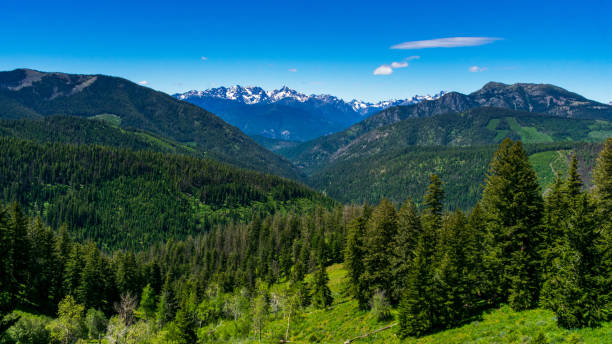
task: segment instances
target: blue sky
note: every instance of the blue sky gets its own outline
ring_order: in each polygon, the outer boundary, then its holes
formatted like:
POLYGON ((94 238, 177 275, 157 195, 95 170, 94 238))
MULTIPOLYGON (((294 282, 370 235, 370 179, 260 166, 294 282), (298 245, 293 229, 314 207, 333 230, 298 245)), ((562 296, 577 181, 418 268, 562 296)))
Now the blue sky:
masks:
MULTIPOLYGON (((384 1, 175 1, 48 1, 2 0, 0 15, 0 71, 22 67, 74 73, 99 73, 120 76, 136 82, 146 81, 148 86, 169 93, 234 84, 261 86, 268 90, 286 85, 306 93, 329 93, 349 100, 354 98, 372 101, 446 91, 473 92, 488 81, 552 83, 599 101, 612 102, 612 1, 440 1, 434 2, 384 1), (409 49, 390 49, 400 43, 453 37, 472 37, 471 40, 454 40, 456 47, 409 49)), ((436 41, 422 44, 406 44, 410 48, 449 43, 436 41)))

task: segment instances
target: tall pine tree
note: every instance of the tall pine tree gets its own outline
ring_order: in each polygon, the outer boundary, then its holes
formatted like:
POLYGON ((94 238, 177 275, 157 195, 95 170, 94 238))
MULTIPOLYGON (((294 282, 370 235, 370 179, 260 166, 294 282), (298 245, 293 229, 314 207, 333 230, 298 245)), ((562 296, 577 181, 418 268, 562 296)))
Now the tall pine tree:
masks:
POLYGON ((540 243, 539 230, 541 225, 543 205, 536 174, 529 163, 527 154, 520 142, 505 139, 500 145, 493 158, 487 175, 481 204, 487 216, 488 242, 486 261, 490 275, 488 276, 498 287, 494 294, 498 294, 497 301, 508 301, 513 309, 520 310, 530 308, 536 304, 540 285, 539 272, 540 257, 538 252, 540 243))
POLYGON ((391 295, 391 289, 393 277, 392 263, 393 255, 393 240, 397 234, 398 222, 396 207, 387 199, 383 199, 373 212, 368 222, 364 242, 365 251, 363 260, 364 264, 364 271, 362 277, 367 287, 369 300, 375 290, 381 290, 387 295, 391 295))

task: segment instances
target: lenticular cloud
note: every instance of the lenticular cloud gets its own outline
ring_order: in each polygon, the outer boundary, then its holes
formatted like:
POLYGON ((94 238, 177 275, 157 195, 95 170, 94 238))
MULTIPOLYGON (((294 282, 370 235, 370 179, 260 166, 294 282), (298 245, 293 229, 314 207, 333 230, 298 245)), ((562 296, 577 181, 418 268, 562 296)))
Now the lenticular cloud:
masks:
POLYGON ((411 41, 398 44, 391 47, 391 49, 413 49, 436 48, 448 48, 459 47, 478 46, 492 43, 502 38, 488 37, 450 37, 448 38, 441 38, 429 40, 415 41, 411 41))

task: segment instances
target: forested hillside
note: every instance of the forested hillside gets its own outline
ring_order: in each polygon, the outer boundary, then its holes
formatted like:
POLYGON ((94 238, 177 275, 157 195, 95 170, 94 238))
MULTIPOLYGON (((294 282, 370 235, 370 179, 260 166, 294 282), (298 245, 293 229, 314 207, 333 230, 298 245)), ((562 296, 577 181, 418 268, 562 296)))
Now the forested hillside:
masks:
MULTIPOLYGON (((399 208, 384 198, 376 207, 364 206, 317 208, 302 214, 291 212, 254 218, 249 224, 214 225, 207 233, 184 240, 157 244, 145 251, 101 251, 95 244, 74 242, 65 228, 56 233, 39 220, 25 216, 19 205, 0 210, 0 296, 0 330, 9 327, 2 340, 23 343, 35 335, 39 342, 74 343, 79 339, 102 339, 107 343, 308 342, 325 342, 350 339, 377 342, 459 342, 482 339, 505 343, 520 341, 542 343, 565 341, 595 343, 609 339, 612 316, 612 262, 610 257, 612 238, 612 139, 608 139, 598 157, 593 174, 593 190, 587 191, 579 174, 578 159, 573 157, 566 174, 559 173, 551 190, 544 196, 522 143, 506 139, 496 149, 483 182, 485 188, 477 205, 468 211, 444 211, 448 191, 437 174, 430 175, 421 210, 409 198, 399 208), (31 311, 9 313, 14 308, 31 311)), ((110 150, 123 162, 122 152, 110 150)), ((137 153, 146 156, 158 153, 137 153)))
POLYGON ((206 155, 200 149, 140 130, 119 128, 118 124, 120 120, 117 116, 108 115, 98 117, 94 119, 88 119, 70 116, 52 116, 42 119, 0 120, 0 136, 31 140, 39 143, 56 142, 71 144, 92 144, 115 147, 128 148, 134 150, 148 150, 167 153, 173 153, 197 156, 206 155))
POLYGON ((25 69, 19 69, 9 72, 0 72, 0 119, 40 118, 56 115, 64 115, 86 117, 109 115, 119 117, 121 127, 143 129, 156 135, 168 138, 183 144, 196 146, 210 158, 234 164, 240 167, 276 174, 299 180, 299 174, 288 161, 266 150, 236 128, 226 123, 215 115, 194 105, 175 99, 167 94, 144 87, 124 79, 101 75, 78 75, 59 73, 47 73, 25 69))
MULTIPOLYGON (((489 82, 482 89, 467 95, 456 92, 446 93, 438 99, 425 101, 414 105, 406 106, 397 106, 386 109, 338 133, 318 138, 289 149, 278 151, 307 173, 311 174, 326 166, 335 156, 343 151, 362 137, 376 137, 374 130, 412 118, 421 118, 442 115, 452 113, 463 113, 470 110, 481 108, 495 108, 541 114, 562 118, 612 120, 612 106, 589 100, 579 95, 552 85, 540 84, 521 84, 507 85, 499 83, 489 82)), ((502 135, 494 142, 487 143, 498 143, 505 137, 502 135)), ((548 126, 555 123, 539 123, 548 126)), ((438 140, 444 141, 446 137, 442 136, 438 140)), ((415 122, 427 125, 426 122, 415 122)), ((510 118, 516 116, 509 114, 510 118)), ((409 136, 407 132, 403 136, 409 136)))
POLYGON ((156 242, 198 234, 210 229, 212 224, 236 221, 247 221, 259 215, 294 209, 298 211, 308 209, 318 205, 327 207, 333 205, 332 201, 300 184, 282 178, 240 169, 210 160, 178 155, 96 146, 78 146, 63 144, 42 144, 7 138, 0 138, 0 193, 4 202, 18 202, 29 213, 36 214, 55 229, 66 224, 77 240, 91 239, 104 248, 144 248, 156 242))

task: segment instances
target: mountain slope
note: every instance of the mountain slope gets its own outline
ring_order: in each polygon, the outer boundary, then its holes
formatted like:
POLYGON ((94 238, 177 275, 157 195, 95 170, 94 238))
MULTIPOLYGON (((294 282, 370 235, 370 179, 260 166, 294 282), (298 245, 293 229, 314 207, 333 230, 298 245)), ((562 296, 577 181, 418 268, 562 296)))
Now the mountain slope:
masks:
POLYGON ((123 129, 114 124, 109 124, 110 121, 119 121, 118 117, 110 115, 91 119, 69 116, 51 116, 40 119, 0 120, 0 136, 31 140, 39 143, 54 142, 72 144, 93 144, 137 150, 147 150, 165 153, 176 153, 201 157, 205 154, 198 149, 142 130, 133 129, 123 129))
POLYGON ((182 238, 208 230, 214 224, 235 221, 247 221, 254 217, 292 209, 299 211, 319 205, 325 207, 333 205, 331 200, 301 184, 278 177, 241 169, 208 159, 200 159, 188 156, 87 145, 72 145, 56 143, 41 144, 9 138, 0 138, 0 194, 3 202, 17 202, 55 228, 66 224, 78 240, 91 239, 105 248, 144 248, 151 244, 174 238, 182 238))
POLYGON ((213 114, 191 104, 177 100, 163 93, 143 87, 121 78, 99 75, 75 75, 59 73, 46 73, 24 69, 20 69, 8 72, 0 72, 0 118, 40 118, 53 115, 66 115, 88 117, 104 114, 116 115, 120 118, 122 127, 143 129, 158 135, 170 138, 178 142, 195 146, 209 157, 234 164, 238 166, 298 179, 299 175, 289 162, 266 150, 236 128, 229 125, 213 114))
MULTIPOLYGON (((453 208, 470 208, 479 197, 481 192, 480 186, 496 144, 507 137, 524 142, 533 158, 534 166, 539 173, 541 185, 545 190, 554 179, 555 171, 567 169, 570 153, 577 150, 581 151, 581 174, 589 186, 592 163, 600 142, 612 136, 612 122, 603 120, 565 118, 506 109, 482 107, 459 113, 452 113, 420 118, 409 118, 390 125, 371 130, 351 141, 327 157, 324 166, 311 174, 308 181, 310 185, 343 202, 360 202, 377 203, 383 196, 400 203, 407 195, 419 202, 425 190, 429 173, 436 173, 449 184, 445 186, 448 204, 453 208), (594 144, 579 143, 586 141, 594 144)), ((289 150, 293 148, 286 148, 278 151, 289 150)))
POLYGON ((354 100, 347 102, 330 95, 306 95, 285 87, 278 90, 266 91, 259 87, 243 87, 238 85, 227 88, 223 87, 215 88, 204 91, 191 91, 181 94, 174 94, 176 98, 190 102, 217 114, 229 123, 238 127, 243 131, 251 136, 258 135, 275 139, 285 139, 302 141, 337 132, 353 124, 374 113, 391 106, 413 104, 429 99, 437 99, 442 93, 432 96, 415 96, 408 99, 384 101, 376 103, 371 103, 354 100))
POLYGON ((493 106, 501 108, 531 112, 537 112, 562 117, 581 119, 597 119, 612 120, 612 106, 603 104, 589 100, 581 96, 552 85, 526 84, 507 85, 493 82, 487 84, 480 90, 468 95, 455 92, 447 93, 435 100, 425 101, 409 106, 395 106, 382 111, 356 124, 341 132, 307 142, 295 147, 279 151, 307 174, 311 174, 319 170, 329 163, 332 158, 361 136, 375 129, 398 122, 408 118, 428 117, 443 114, 461 112, 476 108, 493 106))

